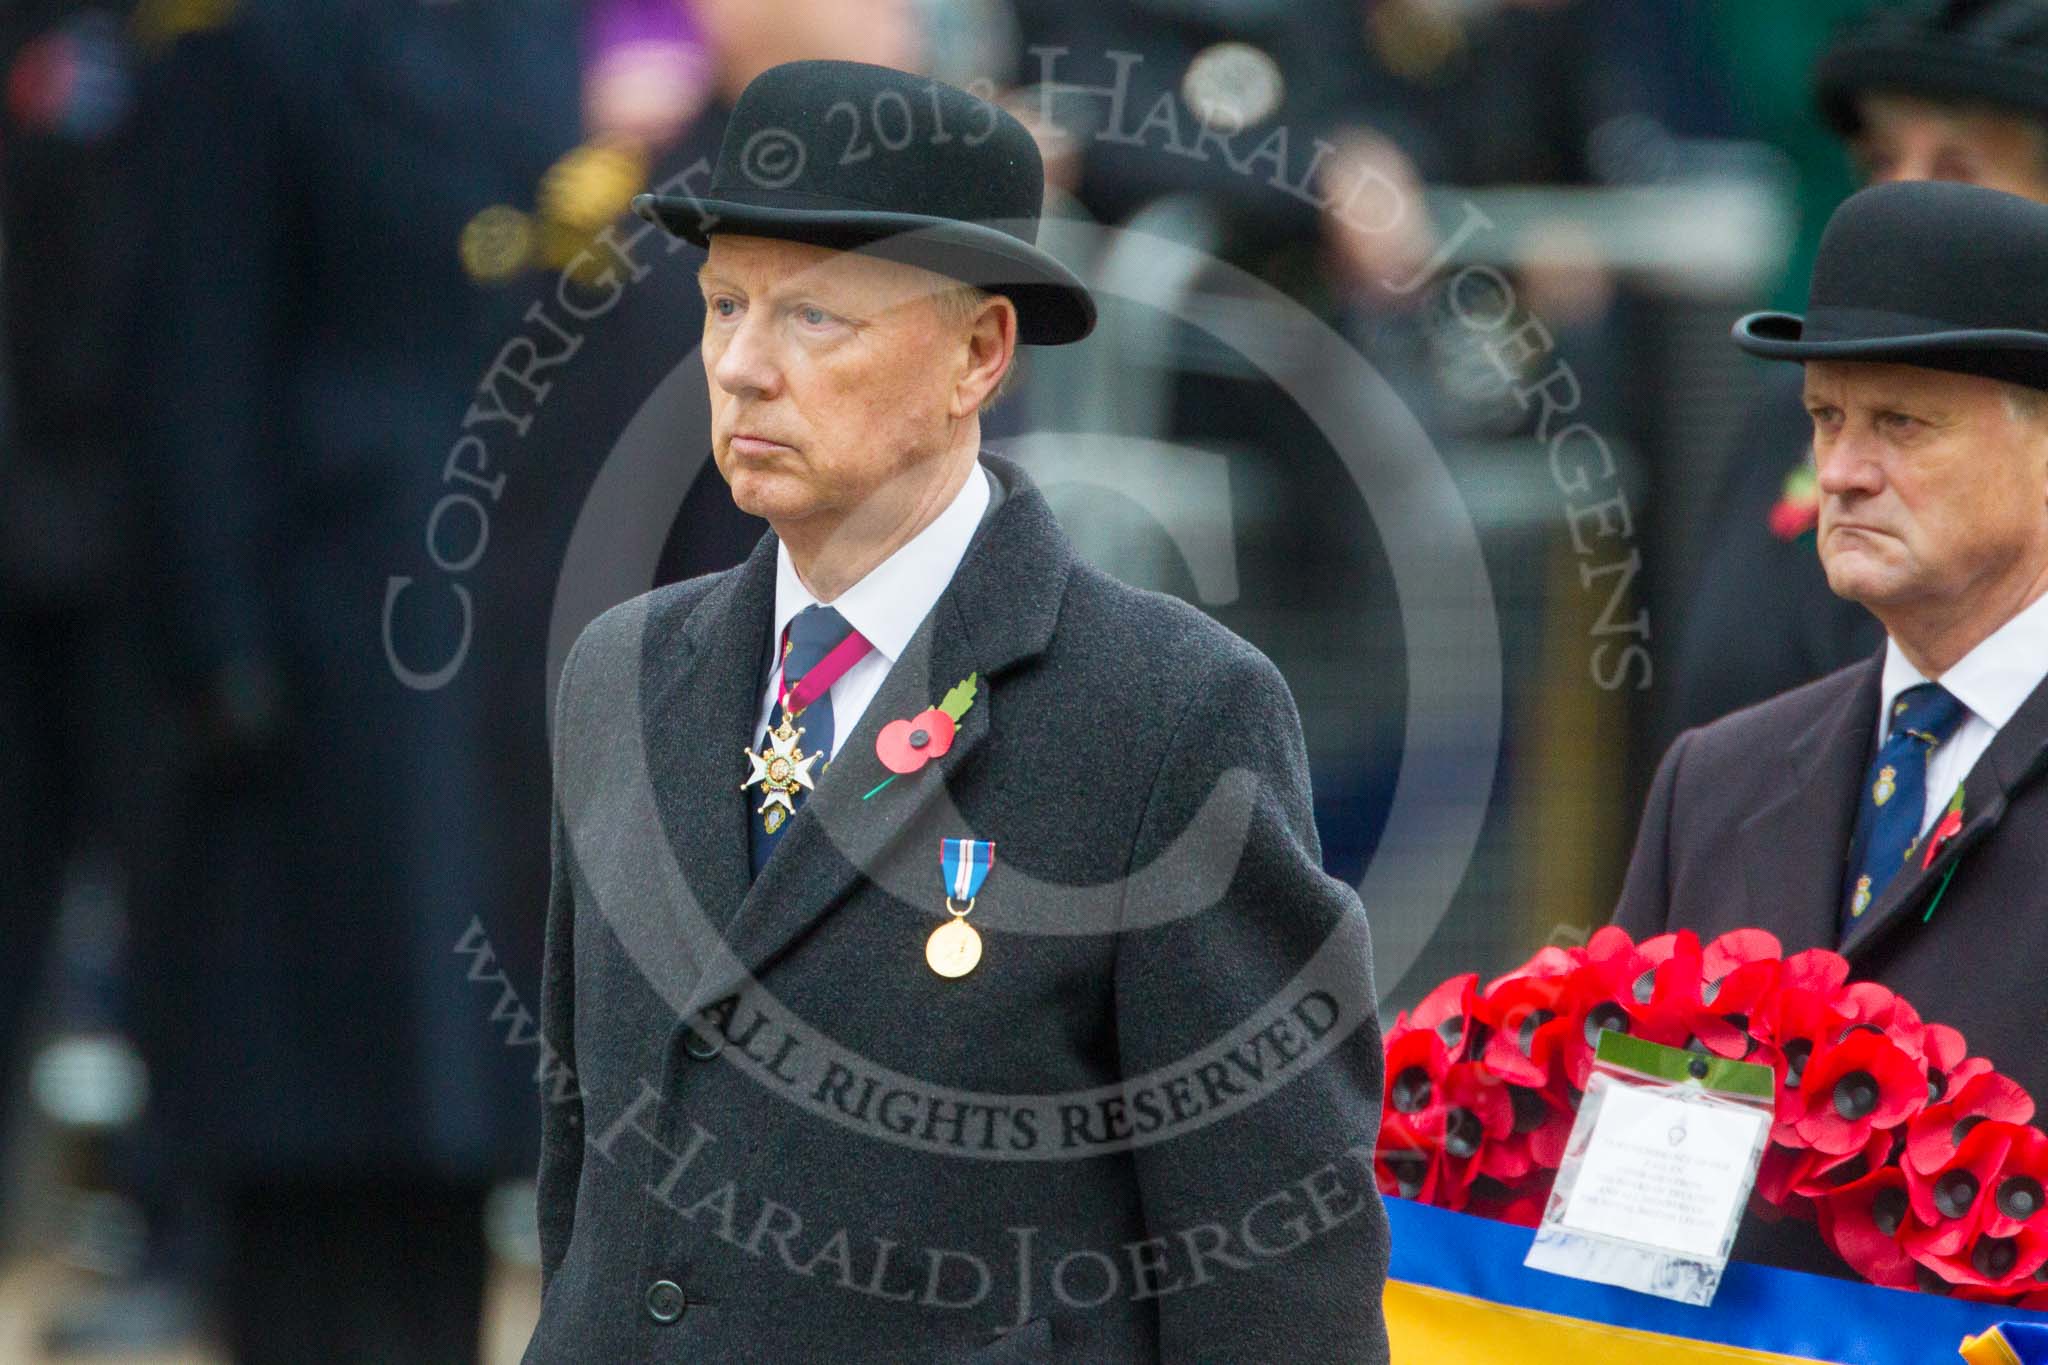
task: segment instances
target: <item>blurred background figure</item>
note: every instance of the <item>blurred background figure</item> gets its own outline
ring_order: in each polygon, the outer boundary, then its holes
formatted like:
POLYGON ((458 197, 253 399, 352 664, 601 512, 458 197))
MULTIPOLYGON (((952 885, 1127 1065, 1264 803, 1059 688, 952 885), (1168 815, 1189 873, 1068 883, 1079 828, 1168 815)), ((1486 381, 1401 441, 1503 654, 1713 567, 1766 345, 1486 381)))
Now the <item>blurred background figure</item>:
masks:
MULTIPOLYGON (((1809 456, 1811 433, 1797 372, 1771 376, 1746 423, 1724 487, 1715 501, 1698 580, 1684 622, 1663 731, 1671 736, 1867 658, 1883 644, 1883 630, 1867 610, 1830 592, 1813 543, 1819 495, 1809 456)), ((1823 54, 1808 86, 1831 131, 1845 144, 1865 181, 1956 180, 2048 202, 2048 6, 2033 0, 1927 0, 1879 12, 1847 31, 1823 54)))
POLYGON ((469 618, 438 567, 481 555, 489 533, 487 504, 441 505, 440 472, 464 410, 515 316, 498 270, 509 234, 481 213, 545 196, 544 177, 584 127, 579 11, 567 5, 374 3, 341 9, 252 1, 172 8, 140 77, 133 216, 120 221, 141 259, 123 396, 164 567, 148 584, 164 662, 150 673, 176 731, 169 848, 133 915, 147 1021, 139 1033, 184 1182, 209 1191, 220 1212, 216 1314, 223 1348, 234 1361, 457 1361, 477 1355, 488 1264, 485 1205, 495 1182, 527 1173, 534 1154, 529 1055, 507 1046, 495 992, 466 969, 500 967, 530 992, 539 921, 534 894, 509 882, 501 849, 526 833, 498 828, 489 795, 492 700, 478 668, 443 667, 493 623, 469 618))
POLYGON ((174 1178, 171 1133, 147 1102, 147 1076, 132 1040, 141 1030, 131 934, 139 873, 162 849, 165 759, 144 681, 157 659, 141 592, 160 568, 135 497, 127 324, 139 257, 127 163, 137 57, 136 18, 120 5, 55 3, 11 6, 0 22, 5 97, 0 126, 0 330, 4 330, 6 406, 0 417, 0 946, 0 1233, 47 1244, 93 1293, 43 1299, 44 1313, 12 1315, 55 1355, 158 1346, 186 1339, 196 1325, 200 1211, 174 1178))
POLYGON ((999 99, 1034 126, 1049 166, 1045 243, 1091 280, 1104 319, 1086 344, 1032 357, 987 430, 1037 478, 1083 552, 1106 570, 1198 603, 1280 663, 1302 710, 1328 870, 1367 877, 1404 781, 1434 797, 1393 860, 1413 876, 1370 904, 1389 1010, 1449 971, 1502 966, 1607 918, 1661 732, 1823 670, 1861 624, 1825 592, 1784 483, 1804 458, 1805 418, 1725 345, 1731 319, 1798 286, 1818 223, 1857 176, 1945 175, 2024 189, 2042 177, 2039 5, 1667 0, 379 0, 340 9, 263 0, 143 0, 133 15, 69 3, 10 10, 0 166, 0 398, 0 1033, 16 1143, 1 1164, 14 1259, 0 1266, 0 1359, 179 1341, 189 1360, 515 1360, 532 1321, 533 998, 547 870, 549 648, 569 625, 649 586, 736 563, 758 538, 707 461, 696 254, 626 213, 632 194, 709 170, 733 95, 769 65, 825 56, 917 69, 999 99), (1393 580, 1391 544, 1477 541, 1479 591, 1393 580), (1489 621, 1499 672, 1411 697, 1413 659, 1460 648, 1473 620, 1489 621), (1409 525, 1381 526, 1363 496, 1448 478, 1409 525), (1963 54, 2013 76, 1933 85, 1921 52, 1963 54), (1256 363, 1218 338, 1233 325, 1271 345, 1256 363))

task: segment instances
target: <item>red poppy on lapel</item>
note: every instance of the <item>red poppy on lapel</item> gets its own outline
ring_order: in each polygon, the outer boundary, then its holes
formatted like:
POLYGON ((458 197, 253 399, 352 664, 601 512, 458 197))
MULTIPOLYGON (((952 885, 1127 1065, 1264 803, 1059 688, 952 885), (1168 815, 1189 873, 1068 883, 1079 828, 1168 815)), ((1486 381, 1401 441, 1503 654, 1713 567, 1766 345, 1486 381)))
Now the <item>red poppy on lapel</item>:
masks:
POLYGON ((960 720, 974 704, 979 687, 978 672, 953 685, 935 707, 928 708, 913 717, 889 722, 877 733, 876 757, 893 774, 863 796, 864 801, 878 794, 898 777, 919 771, 927 762, 946 753, 954 741, 960 720))
POLYGON ((1963 808, 1963 791, 1959 786, 1950 804, 1939 821, 1927 835, 1928 842, 1922 861, 1922 870, 1929 869, 1961 829, 1964 821, 1963 808))
POLYGON ((891 721, 882 728, 876 739, 876 754, 882 765, 898 775, 908 775, 921 769, 927 762, 948 752, 956 735, 956 722, 946 712, 935 707, 926 710, 911 718, 891 721))

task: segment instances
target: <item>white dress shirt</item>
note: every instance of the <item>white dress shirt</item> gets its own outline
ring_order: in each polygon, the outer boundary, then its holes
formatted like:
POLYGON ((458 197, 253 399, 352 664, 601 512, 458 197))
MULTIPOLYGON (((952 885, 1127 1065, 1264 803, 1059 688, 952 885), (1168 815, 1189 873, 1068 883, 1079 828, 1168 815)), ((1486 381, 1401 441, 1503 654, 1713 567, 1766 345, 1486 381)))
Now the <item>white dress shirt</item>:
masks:
POLYGON ((1958 787, 1997 734, 2048 675, 2048 597, 2044 595, 1981 642, 1938 679, 1927 679, 1908 661, 1895 641, 1888 640, 1882 678, 1878 740, 1884 743, 1895 698, 1909 688, 1935 680, 1959 700, 1967 711, 1954 736, 1934 750, 1929 762, 1921 834, 1925 834, 1948 808, 1958 787))
MULTIPOLYGON (((992 499, 990 477, 979 464, 950 503, 927 527, 830 603, 874 648, 836 681, 829 690, 835 734, 829 763, 852 733, 892 667, 953 577, 992 499)), ((778 545, 774 627, 756 730, 757 747, 763 745, 778 697, 781 642, 788 624, 800 611, 819 603, 799 578, 786 545, 778 545)))

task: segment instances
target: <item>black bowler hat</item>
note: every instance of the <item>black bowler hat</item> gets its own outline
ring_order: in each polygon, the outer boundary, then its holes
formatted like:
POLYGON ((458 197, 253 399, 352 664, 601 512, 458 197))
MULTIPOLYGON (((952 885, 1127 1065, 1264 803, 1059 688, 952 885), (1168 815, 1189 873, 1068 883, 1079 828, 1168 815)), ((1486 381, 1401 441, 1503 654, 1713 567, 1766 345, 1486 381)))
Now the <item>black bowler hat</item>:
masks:
POLYGON ((2039 0, 1910 0, 1878 9, 1835 42, 1815 65, 1814 89, 1821 112, 1838 134, 1849 138, 1861 131, 1862 117, 1857 98, 1866 92, 1889 91, 1950 103, 1992 106, 2048 120, 2048 7, 2039 0))
POLYGON ((1896 182, 1864 189, 1840 204, 1823 233, 1815 264, 1806 316, 1761 311, 1740 319, 1732 331, 1737 344, 1754 355, 1794 361, 1831 359, 1897 363, 1987 377, 2048 390, 2048 206, 1994 190, 1954 182, 1896 182))
POLYGON ((717 231, 782 238, 902 260, 1010 297, 1019 312, 1019 340, 1040 345, 1078 341, 1093 328, 1096 312, 1090 293, 1071 271, 1035 245, 1044 181, 1042 158, 1032 135, 1007 110, 952 86, 886 67, 841 61, 801 61, 772 67, 747 84, 731 113, 708 189, 702 196, 641 194, 632 201, 635 212, 701 247, 717 231))

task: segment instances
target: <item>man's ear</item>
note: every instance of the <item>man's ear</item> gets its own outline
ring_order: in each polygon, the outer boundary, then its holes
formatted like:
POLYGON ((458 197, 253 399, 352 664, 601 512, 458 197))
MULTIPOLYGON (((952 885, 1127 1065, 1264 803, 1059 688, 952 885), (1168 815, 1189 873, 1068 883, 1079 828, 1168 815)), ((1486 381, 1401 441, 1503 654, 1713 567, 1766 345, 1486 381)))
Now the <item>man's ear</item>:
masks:
POLYGON ((1017 339, 1017 313, 1014 303, 1004 295, 992 294, 985 297, 969 323, 966 338, 966 368, 955 385, 950 414, 957 420, 982 410, 1002 392, 1014 362, 1017 339))

